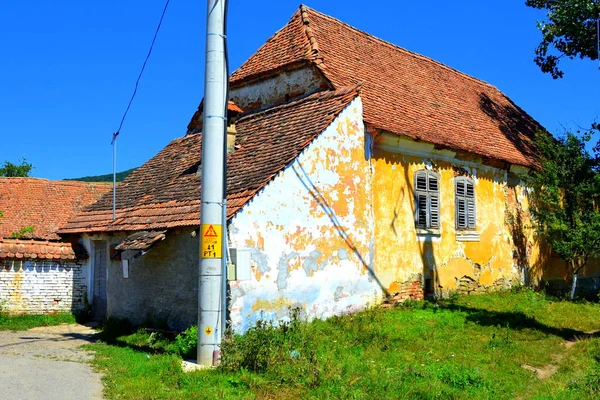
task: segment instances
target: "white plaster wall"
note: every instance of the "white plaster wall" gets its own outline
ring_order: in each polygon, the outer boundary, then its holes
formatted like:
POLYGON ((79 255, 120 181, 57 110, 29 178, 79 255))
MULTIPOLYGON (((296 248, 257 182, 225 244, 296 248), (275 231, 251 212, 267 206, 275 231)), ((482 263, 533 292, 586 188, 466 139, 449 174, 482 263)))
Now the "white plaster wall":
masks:
POLYGON ((364 146, 365 138, 361 100, 358 96, 338 117, 296 160, 281 173, 239 213, 233 218, 229 227, 229 236, 232 247, 251 248, 253 278, 248 281, 230 282, 232 300, 230 314, 233 330, 243 333, 258 320, 284 320, 289 317, 289 307, 300 307, 308 318, 325 318, 333 315, 356 310, 380 301, 382 292, 376 278, 369 273, 373 261, 374 231, 370 166, 364 146), (320 203, 311 192, 319 191, 320 203))
POLYGON ((0 264, 0 311, 16 314, 24 313, 29 314, 37 314, 57 312, 75 312, 84 308, 84 298, 87 288, 83 271, 83 266, 79 264, 48 261, 32 261, 8 260, 0 264))
POLYGON ((290 95, 291 99, 299 96, 299 95, 312 93, 328 85, 321 74, 315 68, 309 67, 283 72, 276 75, 262 79, 240 87, 230 89, 230 98, 245 111, 277 104, 286 101, 286 95, 290 95))

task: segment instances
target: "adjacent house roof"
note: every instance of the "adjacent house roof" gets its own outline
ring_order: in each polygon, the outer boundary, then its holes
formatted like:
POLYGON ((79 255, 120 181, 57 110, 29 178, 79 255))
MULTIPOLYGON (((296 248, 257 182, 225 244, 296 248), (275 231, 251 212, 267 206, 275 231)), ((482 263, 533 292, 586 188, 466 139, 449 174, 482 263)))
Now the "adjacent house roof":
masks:
POLYGON ((433 143, 442 147, 476 154, 484 157, 530 167, 536 164, 535 148, 532 144, 533 133, 541 126, 495 87, 428 58, 406 50, 361 31, 333 18, 302 5, 287 24, 273 36, 230 77, 232 87, 280 70, 310 64, 317 67, 335 89, 362 83, 361 97, 364 102, 364 121, 373 128, 433 143))
POLYGON ((87 254, 82 246, 77 243, 63 242, 56 232, 59 226, 65 223, 84 207, 92 203, 110 190, 111 184, 100 184, 72 181, 53 181, 36 178, 0 178, 0 259, 59 260, 70 260, 87 258, 87 254))
POLYGON ((0 239, 14 236, 24 228, 31 227, 32 231, 24 233, 20 238, 48 240, 61 240, 56 231, 78 212, 86 206, 96 201, 105 193, 110 192, 111 184, 70 181, 55 181, 37 178, 0 178, 0 210, 3 214, 0 218, 0 239))
MULTIPOLYGON (((201 134, 191 134, 171 142, 155 156, 120 183, 117 190, 117 219, 112 222, 112 198, 110 194, 105 195, 97 202, 87 207, 60 229, 61 233, 156 230, 181 226, 198 226, 200 219, 200 178, 197 172, 201 162, 201 134)), ((358 94, 357 87, 317 93, 295 101, 243 116, 236 123, 236 151, 228 155, 228 196, 227 213, 230 218, 292 161, 313 141, 358 94)))
POLYGON ((87 253, 82 245, 69 243, 34 240, 20 240, 0 239, 0 262, 4 259, 39 260, 39 261, 50 260, 56 261, 59 260, 67 260, 84 259, 88 257, 87 253))

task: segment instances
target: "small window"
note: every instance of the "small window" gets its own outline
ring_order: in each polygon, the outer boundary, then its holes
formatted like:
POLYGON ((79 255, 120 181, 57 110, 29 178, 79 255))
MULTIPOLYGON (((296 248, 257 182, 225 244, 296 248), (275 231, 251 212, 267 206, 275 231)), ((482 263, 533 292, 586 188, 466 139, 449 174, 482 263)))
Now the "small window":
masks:
POLYGON ((474 230, 476 221, 476 209, 474 187, 474 183, 472 179, 464 177, 457 177, 455 180, 455 199, 456 229, 463 230, 474 230))
POLYGON ((415 221, 417 228, 439 228, 440 221, 439 212, 439 176, 435 172, 424 170, 415 173, 415 200, 416 206, 415 221))

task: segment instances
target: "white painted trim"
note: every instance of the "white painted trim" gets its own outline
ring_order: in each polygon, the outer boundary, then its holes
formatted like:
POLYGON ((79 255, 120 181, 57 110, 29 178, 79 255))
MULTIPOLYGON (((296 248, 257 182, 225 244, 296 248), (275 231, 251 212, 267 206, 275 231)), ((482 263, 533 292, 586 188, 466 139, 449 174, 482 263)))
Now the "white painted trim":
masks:
POLYGON ((448 163, 458 164, 480 169, 488 170, 492 172, 505 172, 505 170, 483 164, 470 161, 462 160, 458 158, 445 156, 440 154, 416 151, 403 148, 399 148, 394 146, 384 145, 376 145, 377 148, 391 152, 413 156, 436 160, 450 162, 448 163))
POLYGON ((480 240, 480 232, 476 231, 456 231, 456 241, 461 242, 479 242, 480 240))
MULTIPOLYGON (((467 161, 456 157, 456 152, 446 149, 435 149, 435 144, 428 142, 419 142, 407 137, 401 137, 386 132, 385 131, 379 139, 389 144, 374 144, 377 148, 391 152, 437 160, 444 161, 487 170, 494 172, 504 172, 505 174, 509 171, 486 165, 480 162, 467 161)), ((510 171, 519 175, 527 173, 529 169, 520 165, 510 164, 510 171)))

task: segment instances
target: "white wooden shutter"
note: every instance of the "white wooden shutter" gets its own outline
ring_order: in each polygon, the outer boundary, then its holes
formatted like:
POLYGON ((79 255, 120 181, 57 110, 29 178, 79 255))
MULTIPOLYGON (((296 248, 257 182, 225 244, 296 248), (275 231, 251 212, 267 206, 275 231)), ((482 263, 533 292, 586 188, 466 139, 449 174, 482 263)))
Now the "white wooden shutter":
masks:
POLYGON ((456 211, 455 209, 456 227, 458 229, 475 229, 476 221, 476 208, 475 201, 474 184, 471 179, 463 177, 458 177, 455 181, 455 203, 456 211))
POLYGON ((438 228, 440 224, 439 197, 439 179, 436 173, 430 171, 422 170, 415 173, 415 202, 416 204, 415 219, 416 226, 420 228, 438 228))
POLYGON ((437 176, 433 173, 430 173, 428 177, 429 185, 429 196, 430 200, 429 209, 429 227, 434 228, 438 228, 440 223, 439 194, 439 184, 437 176))

